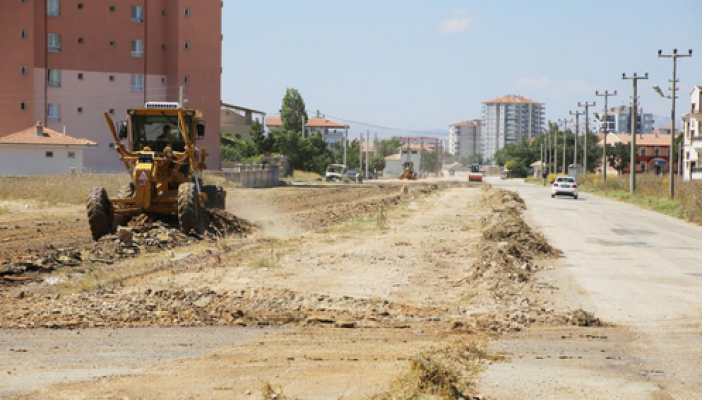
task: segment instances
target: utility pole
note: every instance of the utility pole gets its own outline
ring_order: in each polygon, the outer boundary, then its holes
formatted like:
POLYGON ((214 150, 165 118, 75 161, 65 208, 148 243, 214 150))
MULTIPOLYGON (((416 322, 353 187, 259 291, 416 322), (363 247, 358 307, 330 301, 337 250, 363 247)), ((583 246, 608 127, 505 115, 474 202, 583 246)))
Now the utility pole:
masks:
POLYGON ((366 138, 366 151, 365 174, 364 178, 368 180, 369 164, 369 156, 370 138, 370 134, 368 130, 367 129, 366 138))
POLYGON ((682 54, 678 54, 677 49, 674 49, 672 54, 667 55, 663 54, 661 49, 658 52, 658 58, 671 58, 673 61, 673 70, 671 84, 672 84, 671 91, 671 141, 669 155, 669 195, 671 200, 674 199, 674 173, 673 169, 675 140, 676 133, 675 128, 676 100, 677 82, 678 84, 677 75, 677 58, 688 58, 692 56, 692 49, 688 50, 688 54, 684 55, 682 54))
POLYGON ((303 114, 302 119, 302 137, 305 138, 306 138, 305 126, 306 126, 305 116, 303 114))
POLYGON ((596 102, 590 103, 586 102, 584 103, 578 102, 578 107, 585 107, 585 129, 583 149, 583 171, 586 176, 588 171, 587 162, 587 157, 588 151, 587 140, 589 132, 589 106, 596 106, 596 102))
POLYGON ((627 76, 624 72, 622 75, 622 79, 627 80, 632 80, 633 84, 633 92, 632 103, 631 120, 630 165, 630 194, 634 194, 636 190, 636 177, 637 155, 636 139, 638 120, 638 99, 637 90, 638 80, 648 80, 648 72, 643 76, 638 76, 636 72, 631 76, 627 76))
POLYGON ((616 90, 613 92, 604 91, 603 94, 596 90, 596 96, 604 97, 604 111, 603 115, 605 128, 604 129, 603 144, 602 171, 602 175, 603 183, 606 182, 606 178, 607 162, 606 151, 608 130, 608 122, 607 118, 608 108, 608 98, 617 95, 617 91, 616 90))
POLYGON ((553 173, 557 175, 558 175, 558 125, 556 125, 556 130, 553 134, 553 147, 552 145, 553 151, 553 173))
POLYGON ((347 167, 347 152, 348 132, 348 127, 346 127, 344 132, 343 149, 343 165, 347 167))
POLYGON ((579 131, 580 127, 579 122, 579 117, 585 113, 584 111, 574 111, 570 110, 570 115, 575 115, 575 121, 576 125, 575 132, 573 164, 576 169, 576 176, 578 172, 578 145, 579 131))
POLYGON ((357 175, 358 173, 359 175, 363 168, 363 137, 363 133, 360 133, 359 148, 359 164, 357 170, 357 175))
POLYGON ((567 143, 566 141, 567 137, 566 133, 567 129, 567 125, 568 123, 573 121, 574 120, 562 119, 564 120, 559 119, 558 121, 563 123, 563 139, 562 170, 563 175, 568 173, 567 169, 566 154, 567 143))

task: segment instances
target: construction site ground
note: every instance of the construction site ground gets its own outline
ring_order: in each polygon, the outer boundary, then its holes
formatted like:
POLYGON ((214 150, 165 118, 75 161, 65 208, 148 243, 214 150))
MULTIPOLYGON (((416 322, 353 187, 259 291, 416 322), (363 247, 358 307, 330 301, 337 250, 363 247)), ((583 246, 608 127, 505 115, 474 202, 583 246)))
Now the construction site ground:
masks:
POLYGON ((230 189, 227 210, 238 218, 230 235, 213 233, 201 239, 181 239, 166 226, 156 225, 153 232, 135 233, 135 245, 127 246, 117 237, 98 245, 91 242, 81 206, 46 209, 22 208, 0 215, 0 257, 7 272, 0 286, 0 396, 14 398, 276 398, 323 399, 410 398, 415 392, 453 398, 520 398, 520 392, 548 398, 667 398, 658 376, 633 368, 630 348, 637 332, 599 319, 582 300, 582 290, 563 267, 559 250, 550 246, 545 237, 524 222, 524 203, 518 196, 486 185, 447 181, 393 182, 358 185, 300 185, 258 190, 230 189), (104 260, 108 243, 125 256, 104 260), (81 255, 67 261, 56 253, 81 255))

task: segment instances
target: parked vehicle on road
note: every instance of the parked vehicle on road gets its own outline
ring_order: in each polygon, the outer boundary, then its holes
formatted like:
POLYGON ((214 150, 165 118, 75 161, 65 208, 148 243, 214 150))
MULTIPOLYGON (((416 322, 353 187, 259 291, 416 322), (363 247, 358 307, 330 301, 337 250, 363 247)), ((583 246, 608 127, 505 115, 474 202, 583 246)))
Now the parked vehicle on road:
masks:
POLYGON ((326 181, 341 181, 346 173, 347 169, 345 165, 339 164, 330 164, 327 168, 325 177, 326 181))
POLYGON ((558 195, 564 195, 571 196, 577 200, 578 198, 578 185, 576 179, 572 177, 557 177, 553 184, 551 188, 551 197, 553 198, 558 195))

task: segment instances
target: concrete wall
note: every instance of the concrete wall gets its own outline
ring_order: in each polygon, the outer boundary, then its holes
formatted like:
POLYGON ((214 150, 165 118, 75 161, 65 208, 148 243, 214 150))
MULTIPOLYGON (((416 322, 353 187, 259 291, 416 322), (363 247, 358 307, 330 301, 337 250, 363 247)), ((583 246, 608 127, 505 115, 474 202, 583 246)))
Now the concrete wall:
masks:
POLYGON ((81 172, 83 168, 83 147, 51 147, 29 146, 0 146, 0 176, 54 175, 68 172, 73 168, 76 172, 81 172), (46 157, 47 150, 53 152, 53 158, 46 157), (68 158, 68 152, 75 152, 75 158, 68 158))
POLYGON ((239 182, 243 188, 262 188, 271 187, 279 185, 279 172, 278 168, 272 168, 268 165, 260 164, 240 164, 232 168, 226 168, 220 173, 232 182, 239 182))

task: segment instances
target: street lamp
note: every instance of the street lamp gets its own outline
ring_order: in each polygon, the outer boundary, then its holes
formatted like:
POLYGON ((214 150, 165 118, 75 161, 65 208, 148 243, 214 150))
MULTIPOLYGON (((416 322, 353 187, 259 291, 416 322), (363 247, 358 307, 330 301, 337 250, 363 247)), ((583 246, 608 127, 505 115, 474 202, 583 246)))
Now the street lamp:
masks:
MULTIPOLYGON (((671 141, 669 155, 669 184, 670 194, 669 192, 670 199, 674 199, 674 175, 673 168, 675 135, 675 115, 677 83, 677 58, 688 58, 692 56, 692 49, 688 49, 688 55, 678 54, 678 49, 674 49, 672 54, 668 55, 663 54, 659 48, 658 53, 658 58, 671 58, 673 61, 673 70, 671 84, 672 82, 671 94, 669 98, 671 99, 671 141)), ((660 94, 663 94, 659 87, 656 91, 660 94)))

